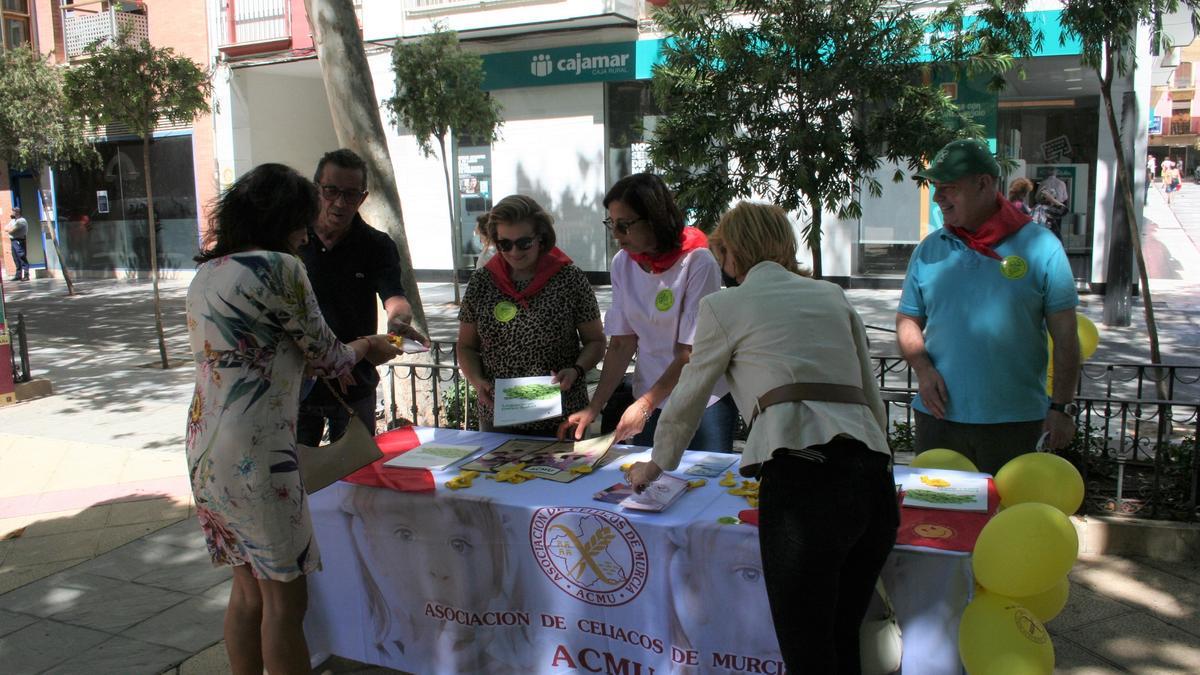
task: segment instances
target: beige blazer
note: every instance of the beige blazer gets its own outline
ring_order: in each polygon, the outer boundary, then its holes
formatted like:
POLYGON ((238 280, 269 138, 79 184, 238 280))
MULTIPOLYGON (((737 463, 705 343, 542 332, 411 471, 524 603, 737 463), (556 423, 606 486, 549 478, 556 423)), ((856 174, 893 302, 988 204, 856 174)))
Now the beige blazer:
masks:
POLYGON ((674 470, 696 429, 715 381, 724 374, 743 418, 750 421, 760 396, 776 387, 801 381, 861 386, 870 405, 810 401, 781 403, 763 410, 754 421, 742 459, 743 467, 768 460, 778 448, 800 449, 829 442, 836 436, 845 435, 860 440, 870 449, 887 454, 886 414, 873 374, 863 322, 837 285, 796 275, 775 262, 760 262, 749 271, 741 285, 702 298, 692 355, 659 421, 654 440, 653 461, 664 470, 674 470))

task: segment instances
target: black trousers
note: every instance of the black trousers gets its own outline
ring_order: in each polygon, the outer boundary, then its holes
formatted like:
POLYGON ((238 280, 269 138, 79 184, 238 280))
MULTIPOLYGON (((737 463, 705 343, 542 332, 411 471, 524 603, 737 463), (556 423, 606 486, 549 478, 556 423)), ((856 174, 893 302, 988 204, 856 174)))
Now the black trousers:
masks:
POLYGON ((886 455, 875 452, 854 439, 838 438, 827 444, 810 448, 824 452, 828 460, 822 463, 790 456, 781 451, 763 464, 760 489, 760 542, 764 576, 771 611, 784 662, 790 675, 847 673, 860 674, 859 631, 874 592, 874 584, 896 540, 899 518, 893 475, 886 455))

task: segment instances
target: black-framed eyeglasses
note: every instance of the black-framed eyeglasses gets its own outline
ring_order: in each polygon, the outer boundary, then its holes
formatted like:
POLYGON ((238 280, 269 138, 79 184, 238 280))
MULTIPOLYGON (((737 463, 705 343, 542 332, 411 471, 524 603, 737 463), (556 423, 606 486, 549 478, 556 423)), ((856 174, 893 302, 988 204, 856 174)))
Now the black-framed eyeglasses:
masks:
POLYGON ((342 189, 333 185, 318 185, 321 194, 323 198, 330 202, 336 202, 339 196, 347 203, 352 204, 360 202, 366 197, 367 192, 361 190, 351 189, 342 189))
POLYGON ((508 252, 512 250, 514 246, 519 250, 524 251, 529 250, 534 244, 537 241, 535 237, 527 236, 512 240, 500 238, 495 240, 496 247, 502 252, 508 252))
POLYGON ((602 220, 602 224, 610 231, 624 236, 634 224, 646 220, 643 218, 638 218, 631 220, 615 220, 610 217, 607 217, 602 220))

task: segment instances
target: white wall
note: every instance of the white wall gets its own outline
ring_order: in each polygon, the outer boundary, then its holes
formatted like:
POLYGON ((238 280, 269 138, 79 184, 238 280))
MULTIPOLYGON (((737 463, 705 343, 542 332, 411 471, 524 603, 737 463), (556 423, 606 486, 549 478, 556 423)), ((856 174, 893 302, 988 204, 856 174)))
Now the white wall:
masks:
MULTIPOLYGON (((319 77, 283 75, 281 66, 262 66, 233 70, 234 138, 239 154, 235 162, 236 174, 240 175, 254 166, 268 162, 276 162, 285 164, 310 177, 321 155, 339 147, 333 127, 323 82, 319 77)), ((315 59, 310 67, 318 68, 315 59)))
POLYGON ((614 24, 622 20, 604 15, 618 15, 627 21, 637 19, 642 10, 640 0, 553 0, 541 2, 470 2, 448 3, 412 10, 406 9, 410 0, 363 0, 363 40, 387 40, 402 36, 416 36, 432 32, 434 21, 441 22, 446 28, 460 32, 491 29, 507 26, 525 26, 585 19, 593 27, 601 23, 614 24))
POLYGON ((600 221, 604 218, 602 201, 606 188, 604 149, 605 138, 603 84, 593 84, 501 90, 493 93, 504 109, 505 123, 501 130, 501 139, 493 145, 493 177, 496 199, 515 193, 527 194, 535 199, 554 216, 558 245, 585 271, 608 269, 607 233, 600 221))

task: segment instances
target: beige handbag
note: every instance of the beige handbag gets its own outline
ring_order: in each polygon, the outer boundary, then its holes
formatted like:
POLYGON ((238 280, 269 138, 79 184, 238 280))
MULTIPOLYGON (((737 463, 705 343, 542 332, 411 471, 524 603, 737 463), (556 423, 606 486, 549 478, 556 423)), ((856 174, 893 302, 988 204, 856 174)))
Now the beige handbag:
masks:
POLYGON ((376 443, 372 434, 351 408, 328 382, 323 380, 326 386, 350 416, 345 432, 339 439, 325 446, 315 447, 297 444, 298 465, 302 483, 307 494, 312 494, 363 467, 381 458, 383 454, 376 443))
POLYGON ((894 609, 881 578, 876 580, 876 591, 882 600, 886 613, 882 618, 864 620, 860 630, 860 661, 863 675, 885 675, 900 670, 902 662, 902 637, 894 609))

